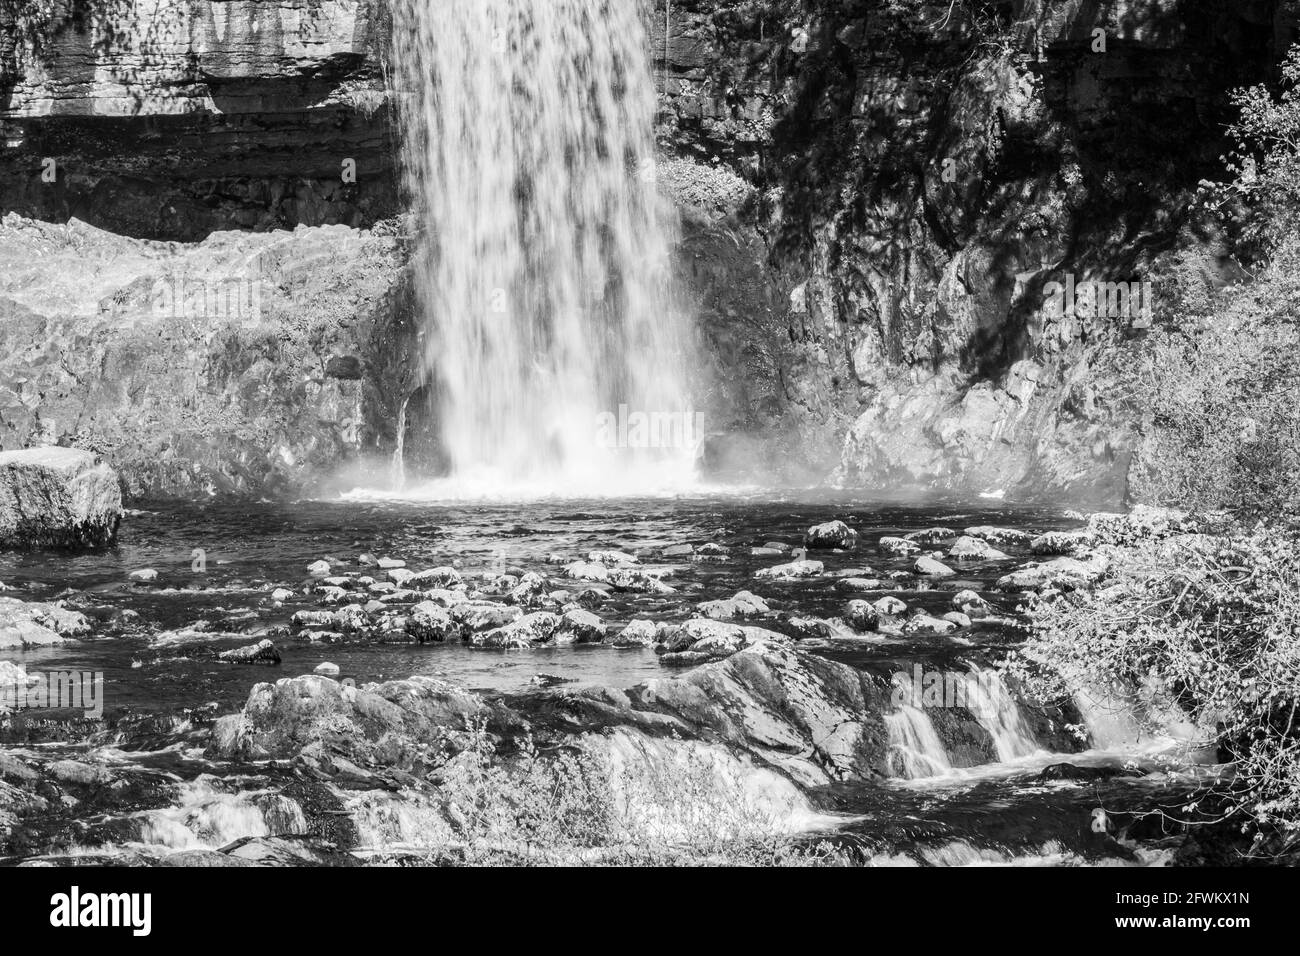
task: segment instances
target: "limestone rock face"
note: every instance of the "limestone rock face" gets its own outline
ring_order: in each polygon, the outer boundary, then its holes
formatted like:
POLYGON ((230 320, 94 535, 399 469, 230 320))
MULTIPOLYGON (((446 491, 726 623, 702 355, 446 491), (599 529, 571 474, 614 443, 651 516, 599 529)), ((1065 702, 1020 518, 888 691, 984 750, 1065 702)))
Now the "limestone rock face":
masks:
POLYGON ((0 450, 63 443, 99 451, 119 470, 127 497, 290 493, 321 481, 368 455, 391 456, 400 404, 414 387, 414 331, 403 255, 396 240, 340 226, 254 234, 219 233, 191 246, 133 240, 78 222, 58 227, 9 214, 0 223, 0 450), (335 356, 355 356, 363 370, 360 379, 331 377, 326 364, 335 356))
POLYGON ((121 491, 117 474, 93 452, 66 447, 47 447, 0 452, 0 547, 55 547, 62 548, 107 546, 114 541, 123 512, 121 491))
POLYGON ((265 229, 337 223, 365 226, 399 211, 387 96, 380 74, 381 49, 389 37, 385 5, 349 0, 93 0, 42 5, 38 14, 0 5, 0 124, 6 136, 0 151, 0 206, 34 217, 63 221, 71 215, 137 237, 194 241, 223 228, 265 229), (46 158, 57 164, 54 182, 41 178, 46 158), (352 160, 355 176, 344 177, 344 160, 352 160))

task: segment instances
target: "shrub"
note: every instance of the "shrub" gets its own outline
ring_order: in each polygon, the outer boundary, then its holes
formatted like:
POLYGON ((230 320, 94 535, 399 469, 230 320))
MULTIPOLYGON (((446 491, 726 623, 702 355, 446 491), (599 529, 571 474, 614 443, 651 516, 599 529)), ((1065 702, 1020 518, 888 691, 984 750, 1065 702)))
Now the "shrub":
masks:
POLYGON ((1113 549, 1110 575, 1104 586, 1043 601, 1032 612, 1035 635, 1012 657, 1009 667, 1036 699, 1056 702, 1081 687, 1106 688, 1121 698, 1143 686, 1158 699, 1175 704, 1236 762, 1232 773, 1211 782, 1204 804, 1183 807, 1188 822, 1206 822, 1206 811, 1263 830, 1300 831, 1300 725, 1296 720, 1300 699, 1300 549, 1295 541, 1260 530, 1235 538, 1187 534, 1113 549))

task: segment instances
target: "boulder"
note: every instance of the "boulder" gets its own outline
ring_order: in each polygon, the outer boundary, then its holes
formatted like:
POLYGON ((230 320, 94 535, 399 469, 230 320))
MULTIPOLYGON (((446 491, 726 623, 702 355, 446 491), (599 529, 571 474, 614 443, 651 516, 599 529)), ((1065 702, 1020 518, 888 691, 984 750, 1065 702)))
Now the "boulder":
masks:
POLYGON ((920 551, 920 545, 908 539, 892 536, 882 536, 878 542, 878 546, 883 552, 905 555, 916 553, 920 551))
POLYGON ((247 664, 262 664, 277 665, 281 663, 281 657, 273 642, 267 638, 257 643, 239 648, 221 652, 218 656, 220 660, 232 663, 247 664))
POLYGON ((603 641, 607 632, 607 626, 597 615, 580 608, 571 608, 563 613, 556 635, 557 642, 574 643, 599 643, 603 641))
POLYGON ((805 547, 809 549, 851 549, 857 544, 857 532, 842 521, 836 520, 810 527, 805 535, 804 540, 805 547))
POLYGON ((993 544, 1022 546, 1030 544, 1034 536, 1027 532, 1017 529, 994 526, 975 526, 964 529, 966 535, 982 539, 993 544))
POLYGON ((967 535, 958 538, 948 549, 948 558, 957 561, 996 561, 1009 559, 1008 555, 992 546, 985 540, 967 535))
POLYGON ((74 448, 46 447, 0 453, 0 547, 19 548, 103 548, 114 542, 123 513, 121 492, 117 474, 94 453, 74 448))
POLYGON ((700 605, 699 612, 706 617, 718 619, 728 619, 750 617, 770 613, 770 608, 764 600, 748 591, 739 591, 730 599, 710 601, 700 605))
POLYGON ((846 603, 843 617, 845 622, 856 631, 863 632, 874 630, 879 623, 880 613, 874 605, 864 600, 852 600, 846 603))
POLYGON ((524 648, 546 643, 554 639, 560 627, 561 618, 555 614, 547 611, 540 611, 524 615, 511 623, 486 632, 473 634, 469 640, 476 646, 503 648, 524 648))
POLYGON ((442 606, 432 601, 424 601, 414 605, 407 618, 406 630, 421 643, 430 642, 443 642, 454 636, 459 634, 460 628, 450 612, 442 606))
POLYGON ((1093 555, 1085 561, 1069 557, 1058 557, 1046 562, 1026 566, 1000 578, 996 585, 999 590, 1035 590, 1050 587, 1073 589, 1093 584, 1103 576, 1110 562, 1102 555, 1093 555))
POLYGON ((822 562, 809 560, 799 560, 792 562, 761 569, 754 574, 757 578, 788 580, 813 577, 820 575, 824 569, 822 562))
POLYGON ((220 718, 214 725, 211 748, 216 755, 257 759, 293 757, 309 744, 318 743, 357 764, 404 765, 417 760, 446 729, 464 729, 466 721, 482 714, 486 707, 476 695, 440 680, 422 676, 353 688, 322 676, 306 675, 254 686, 241 713, 220 718))
POLYGON ((607 646, 620 647, 650 647, 657 643, 661 626, 655 622, 644 619, 637 619, 632 621, 618 633, 606 638, 604 642, 607 646))
POLYGON ((17 649, 57 644, 91 633, 90 621, 80 612, 69 610, 56 604, 37 602, 26 602, 11 598, 0 597, 0 649, 17 649))
POLYGON ((914 571, 919 574, 932 577, 940 577, 951 576, 955 574, 954 570, 936 559, 926 556, 922 556, 916 560, 913 566, 914 571))

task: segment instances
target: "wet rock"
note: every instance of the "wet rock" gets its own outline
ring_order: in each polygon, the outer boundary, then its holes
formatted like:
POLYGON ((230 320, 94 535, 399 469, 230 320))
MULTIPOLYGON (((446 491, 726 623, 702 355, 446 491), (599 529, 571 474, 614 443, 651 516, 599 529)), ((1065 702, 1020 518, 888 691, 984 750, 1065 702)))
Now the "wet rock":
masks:
POLYGON ((376 563, 381 570, 392 570, 406 567, 406 563, 404 560, 385 557, 379 559, 376 563))
POLYGON ((879 623, 880 613, 876 606, 864 600, 850 600, 845 606, 843 616, 845 623, 855 631, 864 632, 874 630, 879 623))
POLYGON ((750 550, 750 555, 756 557, 778 557, 786 553, 778 549, 763 547, 752 547, 750 550))
POLYGON ((473 634, 469 641, 476 646, 499 648, 524 648, 544 644, 554 639, 560 626, 561 620, 556 614, 546 611, 539 611, 525 615, 506 625, 486 632, 473 634))
POLYGON ((91 630, 91 623, 85 615, 56 604, 39 602, 26 602, 6 597, 0 597, 0 649, 16 649, 57 644, 89 634, 91 630))
POLYGON ((302 610, 294 613, 291 619, 291 625, 296 628, 331 628, 336 626, 336 618, 334 613, 330 611, 310 610, 302 610))
POLYGON ((942 634, 956 630, 957 624, 949 620, 934 617, 924 613, 918 613, 907 620, 903 629, 905 634, 942 634))
POLYGON ((936 545, 955 538, 958 534, 954 529, 943 527, 933 527, 912 532, 905 535, 905 539, 921 545, 936 545))
POLYGON ((361 766, 376 764, 406 766, 419 762, 429 744, 441 738, 447 729, 464 729, 467 720, 485 714, 486 707, 479 697, 449 683, 423 676, 354 688, 315 674, 256 684, 241 712, 218 719, 214 725, 211 748, 215 755, 253 759, 290 758, 315 742, 361 766))
POLYGON ((454 588, 463 584, 462 576, 458 570, 449 566, 440 566, 416 573, 412 578, 408 579, 407 584, 413 587, 436 588, 447 589, 454 588))
POLYGON ((809 617, 795 617, 789 619, 788 624, 798 640, 817 639, 826 639, 834 637, 839 633, 836 627, 832 623, 821 618, 809 617))
POLYGON ((387 571, 387 576, 389 580, 400 587, 408 582, 415 577, 415 573, 403 567, 391 569, 387 571))
POLYGON ((1092 537, 1085 531, 1071 531, 1065 532, 1057 531, 1045 533, 1033 539, 1029 548, 1033 554, 1046 556, 1057 555, 1073 556, 1080 553, 1092 546, 1092 537))
POLYGON ((942 614, 942 619, 954 624, 959 628, 968 628, 972 626, 972 621, 969 616, 961 612, 956 611, 953 611, 942 614))
POLYGON ((425 601, 413 606, 407 618, 406 631, 421 643, 432 642, 443 642, 460 634, 461 628, 448 609, 432 601, 425 601))
POLYGON ((1069 557, 1058 557, 1046 562, 1026 566, 998 579, 996 586, 999 590, 1035 590, 1049 587, 1073 589, 1093 584, 1104 575, 1109 563, 1103 555, 1093 555, 1084 561, 1069 557))
POLYGON ((677 678, 650 681, 626 692, 632 708, 675 718, 683 727, 699 729, 752 754, 808 786, 820 786, 837 780, 872 779, 883 764, 887 738, 880 715, 885 710, 881 692, 853 668, 794 648, 789 642, 760 641, 716 663, 709 663, 677 678))
POLYGON ((858 536, 856 532, 842 521, 837 520, 810 527, 805 534, 804 541, 805 548, 811 549, 851 549, 856 546, 858 536))
POLYGON ((1089 516, 1086 533, 1094 544, 1130 545, 1142 540, 1167 537, 1171 535, 1195 530, 1194 523, 1190 521, 1185 513, 1171 509, 1138 505, 1127 513, 1100 513, 1089 516))
POLYGON ((748 591, 741 590, 729 599, 704 602, 698 608, 699 613, 706 617, 717 619, 745 618, 770 613, 770 608, 764 600, 748 591))
POLYGON ((369 626, 369 615, 364 605, 353 603, 345 605, 335 612, 334 619, 334 626, 345 633, 350 634, 359 634, 365 632, 369 626))
POLYGON ((137 583, 149 583, 157 580, 158 573, 155 569, 149 568, 135 570, 129 573, 128 578, 131 581, 137 583))
POLYGON ((118 475, 94 453, 74 448, 46 447, 0 452, 0 547, 13 548, 57 547, 62 548, 103 548, 114 542, 123 511, 118 475))
POLYGON ((534 606, 544 597, 548 586, 545 578, 535 572, 527 572, 509 592, 508 596, 509 600, 522 606, 534 606))
POLYGON ((339 665, 331 662, 323 662, 314 669, 315 674, 327 677, 336 677, 341 673, 339 665))
POLYGON ((556 635, 557 642, 595 643, 603 642, 608 629, 606 624, 593 613, 579 608, 575 608, 566 611, 562 616, 556 635))
POLYGON ((661 572, 626 567, 611 570, 608 577, 608 582, 615 590, 655 594, 668 594, 675 593, 674 589, 658 579, 661 572))
POLYGON ((627 567, 639 563, 639 559, 634 555, 619 550, 595 550, 588 553, 587 562, 604 565, 608 568, 619 567, 627 567))
POLYGON ((694 553, 694 546, 690 544, 680 544, 666 547, 660 552, 662 556, 669 558, 680 557, 688 557, 694 553))
POLYGON ((276 588, 270 595, 272 601, 282 603, 290 599, 294 596, 294 592, 285 588, 276 588))
POLYGON ((982 617, 988 614, 989 608, 989 603, 976 592, 969 589, 965 589, 952 596, 951 606, 955 609, 970 617, 982 617))
POLYGON ((778 551, 782 553, 786 553, 792 550, 792 546, 783 542, 773 541, 769 541, 762 544, 762 548, 778 551))
POLYGON ((295 866, 330 867, 357 866, 361 863, 354 857, 320 838, 308 837, 259 836, 242 838, 222 848, 219 852, 230 859, 233 865, 248 865, 286 867, 295 866))
POLYGON ((907 612, 907 605, 901 600, 892 596, 887 596, 879 599, 873 603, 873 607, 877 610, 878 614, 883 617, 898 617, 907 612))
POLYGON ((985 525, 987 526, 975 526, 964 529, 966 535, 979 538, 996 545, 1007 545, 1022 546, 1029 545, 1035 536, 1025 531, 1017 529, 985 525))
POLYGON ((643 619, 637 619, 630 622, 619 632, 607 638, 604 643, 609 646, 618 647, 650 647, 657 643, 661 626, 655 622, 643 619))
POLYGON ((254 644, 243 647, 222 652, 218 656, 220 660, 231 663, 279 665, 281 661, 280 653, 271 640, 265 639, 254 644))
POLYGON ((455 605, 449 609, 453 618, 460 627, 462 634, 468 637, 474 633, 502 627, 520 619, 524 613, 518 606, 469 601, 465 603, 455 605))
POLYGON ((926 556, 922 556, 916 560, 912 569, 918 574, 934 577, 943 577, 955 575, 954 570, 936 559, 926 556))
POLYGON ((823 562, 803 559, 762 569, 755 573, 755 577, 764 579, 791 580, 814 577, 823 573, 824 567, 823 562))
POLYGON ((307 570, 310 576, 322 578, 329 576, 331 572, 331 565, 326 560, 319 560, 308 565, 307 570))
POLYGON ((679 625, 666 627, 659 631, 655 649, 661 653, 661 662, 668 664, 695 664, 705 660, 719 659, 730 655, 754 643, 765 640, 780 642, 789 641, 785 636, 766 629, 726 623, 703 618, 696 618, 679 625))
POLYGON ((578 561, 565 565, 562 572, 569 578, 581 580, 604 582, 609 580, 609 570, 602 564, 592 562, 578 561))
POLYGON ((917 543, 904 538, 892 536, 882 536, 877 543, 880 550, 891 554, 907 555, 918 553, 921 549, 917 543))
MULTIPOLYGON (((40 678, 35 675, 28 674, 24 666, 5 660, 0 660, 0 692, 30 686, 40 681, 40 678)), ((3 712, 4 697, 0 694, 0 712, 3 712)))
POLYGON ((847 577, 839 579, 836 584, 836 589, 847 591, 868 591, 880 589, 883 583, 878 579, 874 578, 847 577))
POLYGON ((50 777, 61 782, 82 786, 95 786, 112 782, 113 775, 103 767, 74 760, 59 760, 48 765, 45 770, 50 777))
POLYGON ((987 541, 971 536, 961 536, 949 547, 947 557, 952 560, 961 561, 996 561, 1009 559, 1009 555, 992 547, 987 541))

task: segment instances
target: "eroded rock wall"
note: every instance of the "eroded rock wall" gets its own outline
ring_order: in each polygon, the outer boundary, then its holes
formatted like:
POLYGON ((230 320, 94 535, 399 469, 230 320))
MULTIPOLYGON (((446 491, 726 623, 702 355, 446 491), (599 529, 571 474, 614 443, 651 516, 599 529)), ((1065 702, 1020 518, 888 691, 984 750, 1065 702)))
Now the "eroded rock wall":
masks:
POLYGON ((679 160, 666 177, 693 212, 686 259, 719 367, 748 368, 749 376, 719 375, 713 411, 733 437, 715 442, 716 462, 750 471, 755 453, 768 463, 795 462, 852 486, 940 488, 965 492, 1115 501, 1124 493, 1130 439, 1107 375, 1111 357, 1143 330, 1131 317, 1054 317, 1043 305, 1051 281, 1153 282, 1158 322, 1161 276, 1170 260, 1193 261, 1207 283, 1227 269, 1223 246, 1193 229, 1192 200, 1199 179, 1218 175, 1231 89, 1265 79, 1294 36, 1295 4, 1143 0, 1104 2, 933 3, 805 0, 797 3, 674 0, 654 39, 663 90, 665 148, 679 160))

